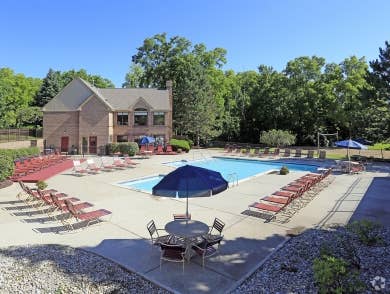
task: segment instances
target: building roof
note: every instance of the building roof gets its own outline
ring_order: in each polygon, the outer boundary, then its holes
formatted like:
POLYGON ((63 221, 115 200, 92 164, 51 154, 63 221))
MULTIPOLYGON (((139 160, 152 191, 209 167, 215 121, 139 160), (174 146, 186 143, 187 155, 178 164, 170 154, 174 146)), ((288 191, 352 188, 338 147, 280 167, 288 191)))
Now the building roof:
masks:
POLYGON ((105 89, 97 88, 80 78, 75 78, 57 95, 43 107, 43 111, 56 111, 60 112, 67 111, 76 111, 90 98, 94 96, 101 100, 111 111, 124 110, 130 110, 140 101, 146 102, 153 110, 168 111, 170 110, 169 96, 169 90, 160 90, 152 88, 117 88, 119 89, 109 88, 105 89))

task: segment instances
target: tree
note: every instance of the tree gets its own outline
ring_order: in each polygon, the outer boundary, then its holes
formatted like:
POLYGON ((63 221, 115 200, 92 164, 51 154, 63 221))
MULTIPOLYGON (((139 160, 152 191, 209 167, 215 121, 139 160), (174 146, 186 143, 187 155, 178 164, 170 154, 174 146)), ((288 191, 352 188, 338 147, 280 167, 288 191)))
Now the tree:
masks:
POLYGON ((364 113, 364 120, 366 124, 363 130, 364 135, 368 139, 376 141, 383 141, 390 137, 390 44, 386 41, 385 43, 386 49, 379 48, 379 59, 370 62, 370 66, 372 70, 369 74, 367 80, 371 86, 371 90, 364 92, 364 106, 366 110, 364 113))
POLYGON ((125 82, 122 85, 123 88, 138 88, 142 86, 142 78, 144 74, 143 68, 140 65, 136 64, 132 64, 130 67, 130 71, 126 74, 125 78, 125 82))
POLYGON ((268 146, 274 146, 278 147, 285 146, 289 146, 294 144, 296 140, 296 135, 292 134, 288 131, 272 129, 273 130, 267 131, 263 131, 260 137, 260 142, 267 145, 268 146))
POLYGON ((17 123, 17 110, 25 108, 29 106, 33 102, 33 98, 40 87, 41 83, 40 79, 26 77, 22 74, 15 74, 10 68, 1 68, 0 71, 0 128, 4 128, 15 127, 17 123))
POLYGON ((221 132, 217 120, 218 110, 211 86, 204 68, 191 60, 194 57, 188 56, 181 59, 177 67, 179 70, 183 70, 183 75, 177 80, 176 87, 172 90, 177 103, 175 104, 176 114, 174 124, 176 132, 180 135, 186 135, 190 137, 195 141, 197 145, 219 135, 221 132))
POLYGON ((88 82, 92 85, 98 88, 114 88, 115 86, 110 80, 102 77, 98 75, 94 75, 88 74, 86 70, 85 69, 81 69, 77 71, 73 69, 72 70, 66 71, 61 73, 61 80, 62 88, 64 87, 71 82, 74 78, 79 77, 88 82))
POLYGON ((144 40, 143 46, 139 47, 137 52, 132 58, 133 66, 128 76, 130 81, 135 78, 134 66, 139 66, 142 70, 142 76, 137 76, 137 83, 143 87, 153 87, 164 88, 167 80, 173 80, 173 123, 176 134, 192 136, 198 142, 208 139, 220 133, 220 128, 223 117, 224 100, 211 86, 213 79, 212 77, 216 75, 215 69, 219 68, 225 61, 226 50, 219 48, 208 51, 205 45, 201 44, 192 45, 190 41, 180 36, 174 36, 168 40, 166 34, 163 33, 144 40))
POLYGON ((62 88, 61 78, 60 73, 59 71, 54 71, 54 70, 50 68, 46 76, 43 80, 42 84, 39 90, 34 99, 34 105, 40 107, 42 107, 50 101, 53 97, 57 95, 62 88))
POLYGON ((21 108, 17 110, 16 111, 16 124, 15 126, 19 128, 28 126, 31 127, 36 127, 42 125, 43 113, 40 107, 24 107, 26 108, 21 108))
POLYGON ((373 76, 377 78, 378 85, 378 90, 381 91, 381 96, 386 97, 390 101, 390 44, 386 40, 385 44, 386 48, 379 48, 379 59, 376 59, 370 62, 371 67, 373 76))
POLYGON ((288 104, 291 108, 293 112, 290 118, 291 130, 297 134, 298 142, 311 141, 313 140, 313 135, 321 124, 321 118, 317 115, 319 111, 319 101, 318 97, 319 93, 318 89, 319 83, 325 63, 325 58, 314 56, 310 57, 304 56, 305 57, 300 57, 288 62, 284 72, 288 78, 288 88, 289 100, 288 104))

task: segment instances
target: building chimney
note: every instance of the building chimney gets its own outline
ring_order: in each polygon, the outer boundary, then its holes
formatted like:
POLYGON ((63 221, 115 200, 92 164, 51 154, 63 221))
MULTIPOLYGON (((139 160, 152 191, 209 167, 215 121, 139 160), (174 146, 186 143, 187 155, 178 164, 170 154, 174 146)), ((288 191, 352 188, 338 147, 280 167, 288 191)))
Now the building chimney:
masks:
POLYGON ((168 140, 170 140, 172 138, 173 132, 173 83, 171 80, 167 80, 169 81, 166 81, 166 89, 168 90, 169 100, 169 104, 170 110, 168 114, 169 132, 168 136, 169 136, 168 140))

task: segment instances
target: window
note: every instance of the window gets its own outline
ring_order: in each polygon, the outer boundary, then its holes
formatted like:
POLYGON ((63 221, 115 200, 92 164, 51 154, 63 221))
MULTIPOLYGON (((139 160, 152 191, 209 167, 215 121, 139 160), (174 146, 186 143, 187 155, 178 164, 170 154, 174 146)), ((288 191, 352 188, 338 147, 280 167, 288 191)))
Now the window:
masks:
POLYGON ((154 112, 153 115, 153 125, 165 125, 165 113, 163 112, 154 112))
POLYGON ((117 138, 117 142, 128 142, 128 136, 126 135, 118 135, 117 138))
POLYGON ((137 126, 142 126, 147 125, 148 118, 148 114, 146 109, 140 108, 136 108, 134 112, 134 125, 137 126))
POLYGON ((126 112, 118 112, 117 115, 117 125, 128 125, 128 113, 126 112))

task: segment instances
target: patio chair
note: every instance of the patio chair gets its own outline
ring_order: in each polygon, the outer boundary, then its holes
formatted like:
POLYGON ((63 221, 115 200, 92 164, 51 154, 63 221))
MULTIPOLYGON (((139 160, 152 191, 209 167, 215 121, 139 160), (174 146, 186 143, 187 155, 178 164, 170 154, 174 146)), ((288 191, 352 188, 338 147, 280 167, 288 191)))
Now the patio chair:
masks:
POLYGON ((324 160, 326 159, 326 150, 320 150, 319 153, 319 159, 324 160))
POLYGON ((302 154, 302 150, 300 149, 296 149, 294 157, 299 158, 301 158, 302 154))
POLYGON ((100 168, 105 171, 113 171, 115 169, 112 163, 108 161, 110 160, 109 159, 105 157, 102 157, 101 160, 101 166, 100 168))
POLYGON ((73 171, 74 173, 79 175, 83 175, 88 173, 88 170, 86 168, 82 167, 80 161, 78 160, 73 160, 73 171))
POLYGON ((260 148, 259 147, 255 147, 254 150, 254 152, 249 154, 250 157, 255 157, 259 156, 259 152, 260 148))
POLYGON ((166 154, 174 155, 177 154, 175 151, 174 152, 171 145, 167 145, 166 148, 166 154))
POLYGON ((200 243, 193 245, 192 244, 192 249, 196 254, 202 258, 202 267, 204 267, 205 259, 214 255, 219 252, 219 250, 220 244, 223 238, 223 236, 218 236, 212 240, 204 239, 200 243))
POLYGON ((307 157, 307 159, 313 159, 314 157, 314 150, 308 150, 307 157))
POLYGON ((273 157, 278 157, 280 153, 280 148, 275 148, 272 154, 270 155, 273 157))
MULTIPOLYGON (((60 215, 54 216, 56 220, 60 220, 64 225, 69 225, 68 221, 72 216, 72 214, 68 212, 70 211, 66 205, 64 200, 63 199, 59 199, 54 193, 50 193, 51 200, 54 205, 61 213, 60 215), (67 216, 63 214, 68 214, 68 216, 67 216)), ((93 206, 94 205, 88 202, 82 202, 80 203, 74 204, 73 207, 76 211, 82 211, 82 209, 89 208, 93 206)), ((80 200, 76 198, 75 198, 78 202, 80 200)), ((67 199, 71 201, 73 200, 69 199, 67 199)))
POLYGON ((291 150, 289 149, 285 149, 284 151, 284 155, 282 156, 286 157, 290 157, 291 153, 291 150))
POLYGON ((270 155, 269 149, 270 151, 269 147, 267 147, 265 148, 263 153, 259 154, 260 157, 265 157, 270 155))
POLYGON ((287 204, 293 199, 289 197, 274 195, 276 196, 272 195, 271 196, 267 196, 261 199, 261 200, 265 201, 272 202, 280 204, 287 204))
POLYGON ((279 205, 274 203, 268 202, 269 203, 260 202, 256 202, 249 205, 249 208, 254 208, 260 210, 267 211, 265 212, 277 213, 281 211, 286 205, 287 204, 283 204, 279 205))
POLYGON ((164 153, 163 146, 161 145, 157 145, 157 148, 155 154, 159 155, 163 155, 164 153))
MULTIPOLYGON (((84 227, 88 227, 92 222, 99 221, 101 217, 103 217, 111 214, 112 212, 105 209, 101 209, 93 211, 87 212, 77 211, 79 210, 75 209, 73 203, 67 199, 64 200, 64 201, 67 207, 67 208, 73 217, 78 221, 86 221, 86 226, 84 227)), ((74 230, 75 228, 73 224, 69 223, 69 226, 74 230)))
POLYGON ((190 247, 185 247, 181 245, 175 244, 164 243, 160 243, 159 245, 161 250, 160 261, 160 269, 161 271, 163 261, 175 262, 179 262, 182 263, 182 269, 184 273, 184 267, 185 261, 189 259, 190 257, 190 247))
POLYGON ((163 229, 157 229, 153 219, 147 225, 147 229, 150 235, 152 245, 159 245, 163 243, 169 243, 172 237, 168 233, 168 235, 165 234, 160 236, 159 231, 162 231, 166 233, 167 232, 163 229))
POLYGON ((98 167, 92 158, 88 159, 87 160, 87 170, 92 173, 99 173, 101 169, 102 168, 98 167))
POLYGON ((185 214, 173 214, 174 220, 191 220, 191 214, 188 214, 188 216, 185 214))
POLYGON ((212 240, 222 235, 223 227, 224 229, 225 224, 224 222, 217 218, 215 218, 212 226, 209 226, 209 232, 205 235, 201 237, 211 241, 212 240))
POLYGON ((125 169, 131 165, 126 164, 124 161, 123 161, 117 157, 115 157, 113 158, 113 162, 112 166, 117 169, 125 169))
POLYGON ((127 165, 132 165, 134 166, 138 164, 139 164, 139 163, 132 161, 132 159, 127 155, 125 155, 124 158, 125 163, 129 164, 127 165))

